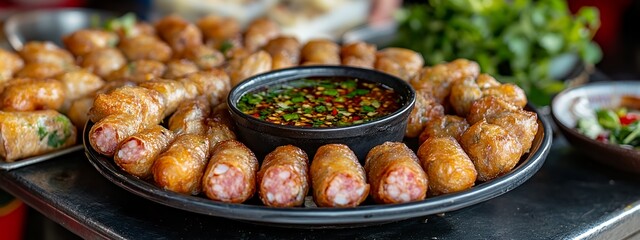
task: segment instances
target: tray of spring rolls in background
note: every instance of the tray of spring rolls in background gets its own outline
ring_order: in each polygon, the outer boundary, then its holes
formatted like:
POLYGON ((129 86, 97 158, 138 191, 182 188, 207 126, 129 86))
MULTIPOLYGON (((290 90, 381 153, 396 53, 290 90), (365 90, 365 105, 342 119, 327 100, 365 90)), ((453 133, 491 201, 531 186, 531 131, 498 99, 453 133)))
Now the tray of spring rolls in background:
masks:
MULTIPOLYGON (((463 59, 432 66, 424 66, 422 55, 409 49, 393 48, 378 49, 375 45, 359 42, 340 44, 324 39, 314 39, 304 42, 281 34, 279 26, 268 19, 256 19, 245 28, 229 17, 205 16, 192 23, 173 14, 151 22, 115 19, 103 28, 82 29, 64 36, 61 47, 49 42, 27 42, 17 53, 3 51, 2 73, 3 85, 0 130, 5 149, 9 142, 17 146, 39 145, 33 152, 76 146, 76 136, 82 141, 88 160, 104 177, 128 191, 154 202, 191 212, 253 222, 297 227, 360 226, 452 211, 488 200, 507 192, 529 179, 543 164, 551 143, 551 128, 528 103, 524 91, 513 84, 503 83, 481 72, 477 63, 463 59), (378 159, 358 159, 349 148, 342 145, 322 146, 313 157, 294 146, 280 146, 265 157, 257 156, 236 137, 235 127, 226 103, 229 90, 252 75, 300 65, 345 65, 373 69, 393 75, 411 84, 416 91, 416 102, 409 118, 404 142, 382 144, 372 149, 378 159), (398 177, 384 169, 400 168, 398 177), (378 167, 366 167, 365 160, 378 167), (334 161, 343 165, 333 168, 334 161), (270 169, 278 166, 276 175, 270 169)), ((0 148, 4 158, 10 152, 0 148)), ((27 156, 17 152, 10 156, 27 156)))

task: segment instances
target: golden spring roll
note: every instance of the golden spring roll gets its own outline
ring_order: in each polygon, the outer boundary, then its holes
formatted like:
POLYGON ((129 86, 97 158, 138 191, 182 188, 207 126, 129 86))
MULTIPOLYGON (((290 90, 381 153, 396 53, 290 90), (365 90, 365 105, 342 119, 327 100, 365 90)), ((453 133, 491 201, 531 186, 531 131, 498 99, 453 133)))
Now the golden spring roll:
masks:
POLYGON ((186 93, 186 98, 190 99, 200 95, 206 96, 210 103, 214 106, 220 103, 224 102, 231 88, 231 84, 230 79, 226 72, 217 68, 194 73, 178 80, 185 85, 186 93))
POLYGON ((244 47, 248 49, 251 53, 256 51, 265 45, 272 39, 280 35, 280 28, 277 23, 270 19, 266 18, 258 18, 251 22, 245 31, 243 41, 244 39, 244 47))
POLYGON ((210 150, 212 151, 214 146, 218 143, 226 140, 237 139, 235 133, 226 125, 224 123, 209 119, 207 122, 207 131, 205 135, 209 142, 210 146, 210 150))
POLYGON ((151 168, 158 155, 166 149, 173 140, 175 136, 173 132, 160 125, 155 125, 131 136, 123 140, 116 150, 114 157, 114 162, 124 170, 133 175, 144 179, 151 176, 151 168))
POLYGON ((429 177, 429 193, 433 195, 438 195, 461 191, 471 188, 475 183, 477 176, 477 172, 472 161, 455 139, 449 136, 444 137, 430 137, 419 147, 417 154, 423 168, 429 177))
POLYGON ((139 35, 134 37, 126 38, 122 39, 118 47, 124 54, 128 60, 133 61, 146 59, 147 60, 153 60, 161 62, 165 62, 169 60, 172 55, 172 51, 171 47, 156 36, 152 35, 139 35))
POLYGON ((5 84, 5 89, 0 95, 1 109, 7 111, 28 111, 49 109, 56 110, 60 109, 64 103, 65 95, 64 85, 60 81, 53 79, 17 79, 5 84))
POLYGON ((185 134, 176 137, 167 150, 160 154, 152 166, 152 174, 156 185, 167 190, 185 194, 197 195, 201 190, 201 182, 205 167, 206 167, 209 147, 208 142, 203 136, 192 134, 185 134))
POLYGON ((357 206, 365 200, 369 193, 369 184, 367 184, 364 168, 360 164, 354 152, 348 146, 341 144, 329 144, 319 147, 311 163, 310 170, 314 201, 319 207, 353 207, 357 206))
POLYGON ((105 80, 110 81, 127 81, 142 82, 161 77, 163 76, 165 72, 167 67, 161 62, 153 60, 136 60, 122 66, 118 69, 109 73, 109 75, 105 77, 105 80))
POLYGON ((386 142, 371 149, 367 155, 364 167, 371 187, 370 194, 375 202, 384 204, 401 203, 421 200, 425 198, 428 186, 428 181, 427 176, 420 165, 417 157, 414 152, 403 143, 399 142, 386 142))
POLYGON ((162 39, 168 43, 175 53, 180 54, 186 49, 195 46, 202 45, 202 32, 195 25, 176 15, 170 15, 158 20, 155 25, 157 33, 162 39))
POLYGON ((141 119, 134 115, 120 114, 112 114, 102 119, 93 125, 89 132, 89 140, 92 148, 101 154, 112 157, 119 143, 126 138, 144 129, 145 126, 141 119))
POLYGON ((76 143, 76 130, 67 117, 53 110, 45 110, 41 111, 21 112, 6 112, 0 111, 0 157, 7 162, 13 162, 19 159, 39 155, 68 147, 76 143))
POLYGON ((138 86, 149 89, 157 91, 164 99, 165 104, 165 108, 163 116, 166 117, 175 112, 179 104, 185 100, 186 96, 186 90, 183 83, 173 80, 159 79, 148 81, 140 83, 138 86))
POLYGON ((376 52, 377 48, 375 45, 364 42, 354 42, 342 46, 340 53, 341 54, 342 64, 344 65, 365 68, 373 69, 376 58, 376 52))
POLYGON ((302 47, 301 52, 301 59, 302 65, 341 65, 340 54, 340 49, 339 45, 332 41, 327 39, 314 39, 309 41, 302 47))
MULTIPOLYGON (((14 74, 18 71, 24 67, 24 60, 20 56, 13 52, 0 48, 0 86, 4 82, 8 81, 13 78, 14 74)), ((2 91, 0 88, 0 92, 2 91)))
POLYGON ((124 86, 115 89, 107 93, 97 95, 94 102, 93 106, 90 110, 89 115, 90 119, 95 123, 109 115, 122 114, 130 115, 134 116, 141 121, 143 126, 150 126, 158 124, 163 120, 165 107, 164 99, 158 91, 136 86, 124 86))
POLYGON ((257 175, 257 180, 259 195, 261 200, 266 206, 277 207, 293 207, 302 205, 309 189, 308 162, 309 160, 307 154, 301 149, 292 145, 285 145, 277 148, 265 156, 260 169, 257 175))
POLYGON ((169 118, 168 129, 177 134, 192 134, 205 135, 208 128, 206 122, 206 120, 210 113, 211 109, 209 103, 205 97, 202 96, 197 98, 184 101, 180 104, 175 113, 169 118))
POLYGON ((287 36, 280 36, 269 41, 264 48, 272 57, 272 70, 296 66, 300 63, 300 54, 301 44, 295 37, 287 36))
POLYGON ((93 101, 94 101, 93 97, 85 97, 72 101, 68 110, 66 114, 68 118, 69 118, 77 129, 83 129, 88 120, 89 120, 88 115, 90 109, 93 105, 93 101))
POLYGON ((244 57, 238 58, 230 60, 227 68, 232 86, 236 85, 248 78, 255 75, 266 72, 271 70, 272 66, 272 58, 270 54, 265 51, 261 50, 244 57))
POLYGON ((117 34, 113 32, 108 31, 99 29, 81 29, 63 37, 62 41, 67 49, 76 56, 82 56, 93 51, 103 48, 107 47, 111 47, 115 46, 118 42, 119 38, 117 34))
POLYGON ((386 48, 378 51, 376 54, 376 60, 374 65, 375 69, 395 76, 406 81, 408 81, 416 75, 424 65, 424 59, 421 54, 412 50, 403 48, 386 48))
POLYGON ((213 200, 234 203, 241 203, 249 199, 254 195, 256 187, 256 174, 258 170, 258 162, 253 152, 240 142, 235 140, 228 140, 216 144, 213 148, 212 154, 202 179, 202 184, 203 190, 207 197, 213 200))

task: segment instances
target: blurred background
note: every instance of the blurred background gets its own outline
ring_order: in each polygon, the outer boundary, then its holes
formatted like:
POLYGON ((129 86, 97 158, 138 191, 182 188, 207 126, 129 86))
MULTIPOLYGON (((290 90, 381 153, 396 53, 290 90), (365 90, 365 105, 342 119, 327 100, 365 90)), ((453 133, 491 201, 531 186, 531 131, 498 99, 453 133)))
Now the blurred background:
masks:
MULTIPOLYGON (((495 75, 499 81, 515 82, 526 90, 531 101, 540 106, 546 105, 555 93, 571 85, 594 81, 640 80, 640 33, 636 27, 640 20, 640 1, 626 0, 605 1, 591 0, 515 0, 511 1, 491 0, 482 1, 466 0, 426 0, 422 1, 378 0, 111 0, 0 0, 0 21, 4 22, 10 16, 33 10, 64 8, 89 8, 114 12, 116 17, 133 11, 141 20, 152 21, 168 14, 178 14, 192 21, 209 14, 233 16, 244 26, 257 17, 267 16, 281 25, 284 33, 297 36, 302 42, 314 38, 329 38, 339 42, 363 40, 377 44, 378 48, 396 46, 410 48, 423 54, 426 66, 462 57, 480 62, 483 71, 495 75)), ((0 191, 0 239, 73 239, 77 237, 14 198, 0 191)), ((0 46, 11 49, 0 30, 3 39, 0 46)))

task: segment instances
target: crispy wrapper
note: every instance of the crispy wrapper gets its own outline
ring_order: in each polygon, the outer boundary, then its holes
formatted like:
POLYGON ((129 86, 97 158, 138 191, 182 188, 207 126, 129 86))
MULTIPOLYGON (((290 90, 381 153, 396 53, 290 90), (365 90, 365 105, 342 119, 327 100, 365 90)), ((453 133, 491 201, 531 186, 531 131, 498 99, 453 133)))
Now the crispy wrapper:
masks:
POLYGON ((66 113, 67 117, 70 119, 77 129, 83 129, 88 120, 89 120, 88 115, 89 111, 92 106, 94 101, 93 97, 87 97, 75 100, 71 104, 68 111, 66 113))
POLYGON ((300 61, 300 51, 301 45, 299 41, 294 37, 286 36, 280 36, 269 41, 264 48, 272 57, 272 70, 290 67, 297 66, 300 61))
POLYGON ((155 26, 159 36, 168 43, 175 53, 182 53, 186 48, 202 45, 202 32, 195 25, 176 15, 171 15, 160 19, 156 22, 155 26))
POLYGON ((375 45, 364 42, 354 42, 349 44, 342 46, 341 50, 341 54, 342 64, 345 65, 364 68, 373 68, 376 60, 376 54, 377 48, 375 45))
POLYGON ((365 172, 363 168, 360 164, 355 154, 348 146, 341 144, 329 144, 319 147, 310 165, 310 173, 314 200, 317 205, 321 207, 355 207, 364 201, 368 195, 369 191, 369 184, 367 184, 365 172), (343 194, 348 194, 348 196, 343 196, 343 194))
POLYGON ((375 202, 384 204, 408 202, 421 200, 425 198, 428 186, 428 181, 427 176, 422 168, 416 155, 404 143, 398 142, 386 142, 371 149, 367 155, 364 167, 371 187, 370 194, 375 202))
POLYGON ((301 61, 303 65, 341 65, 340 53, 340 49, 339 45, 332 41, 327 39, 316 39, 308 41, 302 48, 301 51, 301 61))
POLYGON ((211 199, 218 201, 237 203, 241 203, 252 197, 256 188, 256 174, 258 170, 258 162, 253 152, 240 142, 235 140, 226 140, 215 145, 213 151, 202 180, 204 193, 211 199))
POLYGON ((192 134, 205 135, 208 128, 206 122, 206 120, 210 113, 211 109, 210 105, 206 98, 201 96, 195 99, 187 100, 181 103, 175 113, 169 118, 168 128, 176 134, 192 134))
POLYGON ((277 148, 265 156, 260 169, 257 175, 257 180, 259 195, 261 200, 266 206, 279 207, 292 207, 302 205, 309 189, 309 177, 308 172, 309 160, 307 154, 300 148, 290 145, 277 147, 277 148))
POLYGON ((89 140, 92 147, 101 154, 112 157, 119 143, 126 138, 144 129, 145 126, 141 120, 136 116, 123 114, 112 114, 102 119, 93 125, 89 133, 89 140))
POLYGON ((477 179, 481 181, 487 181, 511 171, 518 164, 522 151, 522 144, 516 139, 505 129, 498 125, 490 124, 483 120, 472 125, 461 137, 460 144, 469 157, 473 162, 478 173, 477 179))
POLYGON ((376 60, 374 65, 375 69, 388 73, 404 80, 408 81, 416 75, 424 65, 424 59, 421 54, 409 49, 391 47, 380 50, 376 53, 376 60))
POLYGON ((452 137, 458 140, 462 134, 468 129, 469 125, 465 118, 460 117, 455 115, 445 115, 443 116, 437 117, 428 122, 419 137, 419 144, 423 143, 427 139, 431 137, 452 137))
POLYGON ((32 79, 15 79, 5 84, 5 89, 0 95, 0 101, 2 110, 7 111, 29 111, 50 109, 55 110, 59 110, 63 105, 65 98, 65 93, 64 86, 60 81, 53 79, 44 79, 40 80, 32 79))
POLYGON ((166 149, 173 140, 175 136, 173 132, 160 125, 155 125, 131 136, 123 140, 119 145, 114 155, 114 162, 124 170, 129 173, 140 178, 147 178, 151 176, 151 168, 158 155, 166 149))
POLYGON ((210 103, 215 106, 220 103, 224 102, 231 88, 231 84, 229 76, 223 70, 216 68, 190 74, 185 77, 178 80, 184 84, 186 91, 186 99, 192 99, 199 95, 203 95, 206 96, 210 103))
POLYGON ((429 177, 429 193, 433 195, 438 195, 461 191, 472 187, 475 183, 477 176, 477 172, 472 161, 455 139, 451 137, 429 137, 418 149, 417 154, 423 168, 429 177))
POLYGON ((120 114, 132 115, 139 119, 145 126, 152 126, 158 124, 163 120, 165 107, 164 97, 157 91, 141 87, 133 86, 124 86, 115 89, 107 93, 97 95, 92 108, 90 109, 89 116, 93 122, 97 122, 109 115, 120 114))
POLYGON ((54 151, 68 147, 76 143, 76 130, 67 117, 53 110, 42 110, 44 111, 21 112, 6 112, 0 111, 0 155, 1 159, 7 162, 13 162, 19 159, 38 155, 54 151))
POLYGON ((266 72, 271 70, 272 66, 272 58, 270 54, 265 51, 261 50, 247 56, 233 59, 229 61, 229 65, 227 67, 227 71, 229 74, 231 84, 234 86, 238 84, 248 78, 255 75, 266 72))
POLYGON ((164 118, 175 112, 179 104, 185 100, 186 96, 186 90, 183 84, 180 82, 172 80, 161 79, 152 80, 140 83, 138 86, 149 89, 157 91, 164 99, 165 105, 164 118))
POLYGON ((258 18, 251 22, 245 31, 243 41, 244 39, 244 45, 249 51, 254 52, 268 43, 272 39, 280 35, 280 28, 278 24, 274 21, 268 18, 258 18))
MULTIPOLYGON (((17 54, 11 51, 3 49, 0 49, 0 86, 4 82, 9 81, 17 71, 24 67, 25 64, 23 59, 17 54)), ((0 88, 0 92, 2 91, 0 88)))
POLYGON ((206 138, 208 139, 210 146, 210 150, 213 151, 213 147, 218 143, 226 140, 237 139, 236 134, 226 125, 220 122, 209 119, 207 122, 207 127, 206 138))
POLYGON ((203 173, 207 163, 208 147, 208 142, 202 135, 189 134, 185 134, 176 137, 165 152, 161 153, 155 161, 152 167, 152 174, 156 185, 168 190, 184 194, 197 195, 201 190, 201 181, 203 173))

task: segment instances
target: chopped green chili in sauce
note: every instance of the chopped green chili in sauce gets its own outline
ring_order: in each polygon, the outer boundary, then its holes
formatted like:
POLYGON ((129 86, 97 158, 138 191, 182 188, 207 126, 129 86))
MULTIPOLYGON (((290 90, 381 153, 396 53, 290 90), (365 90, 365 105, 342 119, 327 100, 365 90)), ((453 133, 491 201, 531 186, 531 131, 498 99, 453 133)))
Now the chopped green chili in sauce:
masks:
POLYGON ((354 125, 374 120, 386 116, 400 108, 400 97, 391 89, 381 84, 359 79, 335 77, 337 78, 307 78, 293 81, 285 85, 273 86, 248 93, 242 96, 237 104, 238 108, 246 114, 265 121, 282 125, 306 127, 333 127, 354 125))

